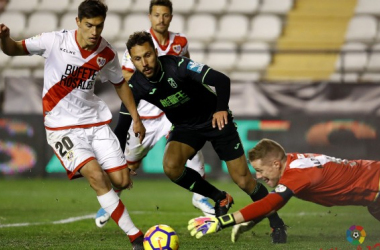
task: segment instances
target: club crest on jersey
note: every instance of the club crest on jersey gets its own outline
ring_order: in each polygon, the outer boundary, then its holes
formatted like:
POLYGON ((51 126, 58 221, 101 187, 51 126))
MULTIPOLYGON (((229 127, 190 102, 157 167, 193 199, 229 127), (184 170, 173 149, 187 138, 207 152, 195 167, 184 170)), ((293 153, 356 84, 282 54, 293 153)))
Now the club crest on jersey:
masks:
POLYGON ((187 69, 195 72, 200 73, 202 71, 204 64, 199 63, 192 61, 191 60, 187 66, 187 69))
POLYGON ((171 87, 173 88, 177 88, 178 86, 174 80, 173 78, 168 78, 168 80, 167 80, 171 87))
POLYGON ((287 187, 281 184, 279 184, 275 189, 275 190, 277 193, 281 193, 285 191, 286 191, 287 187))
POLYGON ((104 66, 106 62, 106 59, 102 57, 98 56, 100 57, 97 57, 97 63, 100 68, 104 66))
POLYGON ((68 152, 66 158, 67 156, 67 160, 72 161, 74 157, 74 155, 73 151, 70 151, 68 152))
POLYGON ((174 52, 178 54, 180 53, 182 49, 181 45, 173 45, 172 47, 174 52))

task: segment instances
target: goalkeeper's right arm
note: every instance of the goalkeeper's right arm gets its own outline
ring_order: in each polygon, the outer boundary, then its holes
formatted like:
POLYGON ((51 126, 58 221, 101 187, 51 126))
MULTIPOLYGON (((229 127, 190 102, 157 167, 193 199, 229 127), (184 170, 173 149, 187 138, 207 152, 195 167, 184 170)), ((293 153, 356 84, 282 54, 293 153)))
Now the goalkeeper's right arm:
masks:
POLYGON ((261 200, 250 204, 242 209, 231 214, 227 214, 219 217, 201 217, 195 218, 189 221, 188 225, 188 229, 193 237, 194 236, 198 239, 207 234, 215 233, 226 227, 228 227, 248 221, 253 221, 257 223, 267 216, 281 208, 287 202, 279 194, 275 193, 271 193, 261 200))

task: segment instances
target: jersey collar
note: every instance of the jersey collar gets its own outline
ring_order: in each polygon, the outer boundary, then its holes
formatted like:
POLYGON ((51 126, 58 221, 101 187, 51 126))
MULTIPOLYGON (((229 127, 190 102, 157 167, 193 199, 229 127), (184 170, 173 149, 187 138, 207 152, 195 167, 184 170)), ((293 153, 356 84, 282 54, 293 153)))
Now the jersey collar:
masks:
POLYGON ((77 30, 75 30, 75 35, 74 33, 75 41, 79 49, 81 54, 84 59, 91 55, 91 54, 97 50, 101 42, 102 38, 103 37, 100 37, 98 42, 96 46, 92 50, 88 50, 82 49, 77 40, 77 30))

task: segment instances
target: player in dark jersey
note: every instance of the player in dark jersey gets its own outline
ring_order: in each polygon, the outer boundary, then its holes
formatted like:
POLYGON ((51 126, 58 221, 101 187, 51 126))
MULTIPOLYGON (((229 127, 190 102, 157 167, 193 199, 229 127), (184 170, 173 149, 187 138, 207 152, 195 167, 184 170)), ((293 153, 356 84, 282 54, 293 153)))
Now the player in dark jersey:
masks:
POLYGON ((265 182, 271 187, 276 187, 274 191, 261 200, 251 204, 236 212, 219 217, 201 217, 190 220, 188 227, 192 235, 199 238, 206 234, 217 232, 223 228, 252 220, 251 224, 257 223, 263 218, 283 207, 292 196, 326 206, 353 205, 366 206, 371 215, 380 221, 380 194, 379 190, 380 178, 380 161, 362 160, 344 160, 319 154, 286 153, 282 146, 276 142, 268 139, 262 139, 254 148, 249 151, 249 160, 257 172, 257 177, 265 182))
MULTIPOLYGON (((183 57, 165 55, 158 57, 151 36, 148 32, 135 32, 128 40, 127 47, 136 71, 130 79, 129 84, 137 103, 143 99, 155 105, 162 110, 173 125, 171 129, 165 151, 163 162, 165 174, 175 183, 184 188, 210 198, 216 202, 215 209, 216 216, 225 215, 233 203, 233 198, 227 193, 218 189, 205 180, 194 170, 185 166, 186 161, 191 158, 202 148, 206 141, 210 141, 220 159, 226 161, 229 172, 234 182, 250 196, 252 200, 256 201, 266 196, 268 192, 264 186, 256 182, 249 171, 242 144, 231 112, 228 107, 230 92, 230 80, 227 76, 204 65, 183 57), (209 86, 215 87, 215 93, 209 86)), ((118 125, 115 131, 122 145, 125 141, 127 129, 131 123, 131 119, 126 109, 122 104, 118 125)), ((271 227, 282 232, 281 237, 271 239, 275 243, 286 243, 286 229, 284 223, 276 213, 269 217, 271 227)))

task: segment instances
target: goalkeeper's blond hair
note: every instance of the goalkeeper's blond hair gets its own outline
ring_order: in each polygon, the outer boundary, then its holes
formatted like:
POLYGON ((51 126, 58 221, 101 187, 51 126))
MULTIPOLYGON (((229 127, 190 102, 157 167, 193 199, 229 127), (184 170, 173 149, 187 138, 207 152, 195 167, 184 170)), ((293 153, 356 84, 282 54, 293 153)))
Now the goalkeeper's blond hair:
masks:
POLYGON ((265 138, 261 140, 260 140, 257 145, 250 150, 249 150, 248 154, 248 158, 250 162, 260 159, 264 160, 270 157, 281 160, 286 157, 286 153, 283 147, 278 143, 277 142, 270 139, 265 138))

